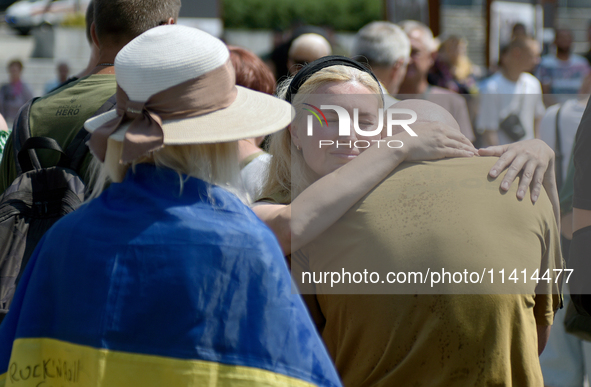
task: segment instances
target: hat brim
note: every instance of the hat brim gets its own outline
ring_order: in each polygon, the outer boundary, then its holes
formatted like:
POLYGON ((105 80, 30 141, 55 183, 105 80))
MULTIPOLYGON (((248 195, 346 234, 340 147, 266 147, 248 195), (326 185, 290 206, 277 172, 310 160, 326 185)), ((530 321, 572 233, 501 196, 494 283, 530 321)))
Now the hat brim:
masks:
MULTIPOLYGON (((278 131, 288 126, 291 122, 294 115, 292 106, 287 102, 267 94, 251 90, 240 86, 236 86, 238 92, 235 100, 229 107, 203 115, 195 117, 163 121, 164 144, 173 145, 227 142, 256 137, 264 136, 278 131)), ((84 127, 91 133, 103 125, 117 117, 116 110, 112 110, 85 121, 84 127)), ((109 137, 116 141, 123 142, 129 123, 125 123, 109 137)))

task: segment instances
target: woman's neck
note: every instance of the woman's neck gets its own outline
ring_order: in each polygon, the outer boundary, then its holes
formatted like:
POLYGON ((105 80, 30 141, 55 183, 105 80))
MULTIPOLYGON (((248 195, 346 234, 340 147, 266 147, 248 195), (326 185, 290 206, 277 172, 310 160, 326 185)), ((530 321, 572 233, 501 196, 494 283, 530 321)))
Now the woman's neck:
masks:
POLYGON ((240 163, 248 157, 254 154, 262 151, 261 149, 254 144, 254 139, 244 139, 246 140, 242 140, 238 141, 238 159, 240 163))

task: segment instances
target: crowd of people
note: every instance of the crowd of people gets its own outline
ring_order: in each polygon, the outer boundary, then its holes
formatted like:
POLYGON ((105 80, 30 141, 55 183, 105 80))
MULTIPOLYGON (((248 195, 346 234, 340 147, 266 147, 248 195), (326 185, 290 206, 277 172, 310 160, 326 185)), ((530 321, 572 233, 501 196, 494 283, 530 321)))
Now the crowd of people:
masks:
POLYGON ((305 386, 489 386, 582 386, 591 361, 588 343, 568 333, 563 321, 591 312, 586 294, 591 223, 589 146, 591 112, 585 111, 591 86, 588 62, 572 53, 572 32, 557 29, 553 52, 540 60, 540 45, 525 31, 502 48, 497 72, 488 77, 466 57, 466 40, 453 35, 440 42, 422 22, 371 22, 357 32, 350 56, 339 55, 331 35, 319 27, 301 26, 264 59, 194 28, 176 25, 181 0, 93 0, 86 16, 88 40, 92 48, 87 69, 71 78, 66 63, 58 65, 58 80, 47 86, 48 95, 34 99, 20 78, 22 62, 10 63, 11 81, 0 93, 17 97, 0 101, 0 110, 11 126, 0 165, 0 319, 0 386, 78 383, 87 386, 176 385, 305 386), (561 273, 575 267, 572 304, 561 273), (432 282, 406 283, 406 273, 424 276, 432 282), (509 287, 511 271, 523 272, 523 282, 509 287), (365 282, 354 279, 365 272, 365 282))

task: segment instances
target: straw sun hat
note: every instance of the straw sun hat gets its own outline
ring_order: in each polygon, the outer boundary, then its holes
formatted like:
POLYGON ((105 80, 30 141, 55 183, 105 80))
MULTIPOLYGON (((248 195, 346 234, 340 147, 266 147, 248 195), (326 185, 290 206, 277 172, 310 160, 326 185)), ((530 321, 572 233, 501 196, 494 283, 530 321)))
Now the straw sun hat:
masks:
POLYGON ((86 121, 85 128, 93 134, 89 143, 91 150, 99 159, 103 160, 108 138, 124 143, 122 162, 128 162, 168 144, 173 145, 226 142, 267 135, 286 127, 292 120, 292 108, 290 104, 272 96, 235 85, 235 76, 226 45, 216 38, 198 29, 175 25, 168 25, 154 28, 137 37, 121 50, 114 61, 117 84, 117 109, 97 116, 86 121))

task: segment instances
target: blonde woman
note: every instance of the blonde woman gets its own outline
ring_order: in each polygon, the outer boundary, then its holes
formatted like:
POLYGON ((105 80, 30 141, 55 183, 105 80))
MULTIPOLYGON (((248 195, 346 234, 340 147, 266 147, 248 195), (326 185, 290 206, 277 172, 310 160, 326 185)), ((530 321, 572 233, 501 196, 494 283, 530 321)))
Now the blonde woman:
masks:
MULTIPOLYGON (((279 96, 291 102, 297 112, 295 121, 286 129, 271 136, 270 152, 273 156, 267 182, 263 190, 262 198, 253 210, 274 232, 285 254, 289 255, 314 239, 332 224, 403 161, 440 159, 447 157, 469 157, 476 154, 501 157, 491 170, 490 177, 496 177, 507 167, 511 165, 501 184, 502 190, 507 190, 519 172, 523 170, 517 195, 522 200, 531 182, 531 198, 535 202, 544 183, 557 210, 558 202, 553 173, 553 151, 540 141, 527 142, 477 151, 466 137, 456 130, 442 123, 416 123, 411 126, 421 129, 421 136, 413 137, 405 132, 382 140, 403 142, 404 146, 398 148, 378 147, 376 141, 368 149, 356 148, 345 151, 337 148, 337 140, 345 141, 354 140, 378 141, 381 137, 368 138, 358 137, 352 134, 350 138, 338 138, 338 121, 335 116, 327 117, 329 131, 322 131, 319 124, 315 124, 313 137, 307 135, 307 123, 302 104, 310 102, 311 96, 351 96, 343 101, 350 104, 349 109, 352 118, 360 95, 379 96, 380 92, 377 79, 371 72, 357 62, 344 57, 334 56, 323 58, 309 64, 294 77, 286 81, 278 92, 279 96), (334 141, 333 146, 319 147, 319 140, 334 141)), ((368 109, 374 115, 372 125, 378 125, 377 111, 382 105, 379 97, 368 109)), ((322 111, 326 114, 337 114, 331 111, 322 111)))
POLYGON ((299 296, 291 294, 289 271, 273 234, 232 192, 239 176, 236 140, 266 135, 290 123, 291 106, 275 97, 237 86, 227 48, 221 41, 195 28, 161 25, 139 36, 121 50, 115 61, 118 88, 117 109, 86 121, 86 128, 93 133, 90 143, 91 152, 102 161, 113 184, 101 195, 59 221, 38 244, 20 283, 11 309, 0 328, 0 382, 11 384, 26 378, 28 383, 43 384, 46 377, 60 383, 76 383, 86 386, 187 386, 210 385, 273 386, 341 386, 338 376, 299 296))

